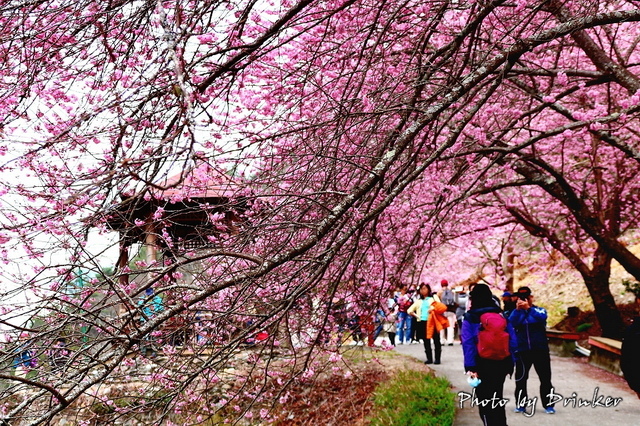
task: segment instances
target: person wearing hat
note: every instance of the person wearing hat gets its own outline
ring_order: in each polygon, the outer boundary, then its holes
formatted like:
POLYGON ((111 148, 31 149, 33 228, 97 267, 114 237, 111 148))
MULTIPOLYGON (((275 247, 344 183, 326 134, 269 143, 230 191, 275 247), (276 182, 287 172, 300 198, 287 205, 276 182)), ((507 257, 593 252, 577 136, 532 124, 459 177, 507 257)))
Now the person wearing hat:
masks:
POLYGON ((515 309, 516 305, 517 298, 511 293, 509 291, 505 291, 501 296, 503 304, 503 311, 504 311, 506 316, 507 316, 515 309))
POLYGON ((515 392, 516 404, 515 412, 526 413, 525 401, 528 401, 527 392, 527 381, 531 367, 534 366, 540 381, 540 399, 547 414, 555 414, 555 409, 550 400, 552 393, 550 355, 546 331, 547 311, 543 308, 533 304, 533 296, 530 288, 525 286, 519 288, 515 294, 518 298, 515 309, 510 314, 508 320, 516 332, 517 346, 515 364, 516 370, 515 374, 516 386, 515 392))

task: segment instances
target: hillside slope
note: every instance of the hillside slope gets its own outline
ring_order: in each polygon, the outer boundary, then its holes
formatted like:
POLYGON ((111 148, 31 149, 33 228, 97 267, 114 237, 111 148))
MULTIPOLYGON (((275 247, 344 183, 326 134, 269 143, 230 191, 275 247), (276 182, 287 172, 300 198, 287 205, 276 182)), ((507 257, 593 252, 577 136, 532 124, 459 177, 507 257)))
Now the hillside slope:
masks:
MULTIPOLYGON (((579 273, 574 268, 543 267, 537 266, 535 270, 519 268, 516 264, 514 289, 523 286, 529 286, 535 296, 535 303, 546 308, 549 313, 549 325, 554 326, 563 320, 562 329, 570 329, 584 323, 591 323, 595 325, 589 331, 589 335, 599 335, 600 330, 593 312, 593 305, 587 289, 579 273), (568 307, 577 306, 582 312, 577 318, 565 319, 568 307)), ((636 281, 614 260, 612 267, 610 285, 613 296, 626 322, 630 321, 634 314, 634 295, 625 291, 623 280, 636 281)), ((632 247, 631 251, 640 256, 640 244, 632 247)))

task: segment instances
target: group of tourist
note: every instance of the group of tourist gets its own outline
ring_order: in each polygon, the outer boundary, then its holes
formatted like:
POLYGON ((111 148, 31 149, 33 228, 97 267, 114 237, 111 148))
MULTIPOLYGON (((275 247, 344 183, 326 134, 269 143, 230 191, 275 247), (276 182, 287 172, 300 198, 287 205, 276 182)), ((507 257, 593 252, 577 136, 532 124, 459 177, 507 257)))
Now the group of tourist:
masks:
POLYGON ((449 289, 447 280, 441 280, 441 289, 438 293, 434 292, 429 284, 421 283, 416 290, 408 290, 406 286, 402 285, 391 291, 387 303, 387 313, 383 327, 389 338, 391 345, 395 346, 397 337, 397 345, 423 343, 426 356, 426 364, 440 364, 443 344, 453 346, 457 320, 457 312, 460 306, 464 307, 466 298, 449 289))
MULTIPOLYGON (((504 383, 507 375, 512 376, 515 368, 515 413, 525 413, 533 411, 533 401, 528 398, 527 385, 530 369, 534 367, 540 379, 540 399, 546 413, 554 415, 555 409, 549 396, 552 392, 550 355, 546 332, 547 311, 543 308, 533 304, 533 296, 529 287, 520 287, 516 293, 502 293, 502 301, 494 295, 486 284, 472 284, 467 288, 460 287, 450 290, 447 280, 441 280, 441 290, 435 294, 429 284, 421 283, 415 292, 408 291, 404 285, 392 292, 387 302, 388 314, 385 328, 392 344, 405 344, 423 342, 427 364, 441 364, 442 343, 453 345, 455 335, 459 337, 464 355, 464 368, 471 379, 478 383, 474 390, 477 400, 502 400, 504 383)), ((484 425, 506 425, 505 405, 501 404, 479 405, 480 416, 484 425)))

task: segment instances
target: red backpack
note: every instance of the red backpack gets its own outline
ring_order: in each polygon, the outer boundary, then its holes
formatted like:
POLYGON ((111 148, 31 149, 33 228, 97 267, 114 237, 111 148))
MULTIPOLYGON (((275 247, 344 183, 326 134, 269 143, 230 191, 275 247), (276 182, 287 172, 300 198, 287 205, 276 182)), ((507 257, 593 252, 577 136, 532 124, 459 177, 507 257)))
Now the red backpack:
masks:
POLYGON ((493 360, 501 360, 510 356, 509 343, 509 334, 507 331, 507 321, 500 313, 492 312, 481 314, 480 319, 481 326, 478 335, 478 341, 477 348, 478 354, 481 358, 493 360))

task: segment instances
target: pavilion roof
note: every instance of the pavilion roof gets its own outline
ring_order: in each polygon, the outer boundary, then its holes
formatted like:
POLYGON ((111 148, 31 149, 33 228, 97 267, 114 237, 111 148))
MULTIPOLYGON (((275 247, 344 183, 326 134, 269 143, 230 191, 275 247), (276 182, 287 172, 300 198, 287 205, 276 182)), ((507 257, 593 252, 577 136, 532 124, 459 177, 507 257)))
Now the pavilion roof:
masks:
POLYGON ((146 220, 149 215, 160 205, 173 211, 173 220, 186 223, 203 221, 198 205, 207 204, 212 208, 219 206, 234 206, 242 209, 243 203, 241 194, 245 186, 242 182, 233 179, 220 170, 203 163, 193 168, 182 171, 136 193, 122 195, 122 201, 113 206, 105 216, 106 221, 111 229, 118 230, 126 230, 133 235, 145 232, 135 224, 136 219, 146 220))
POLYGON ((229 198, 236 196, 243 187, 239 182, 233 179, 220 170, 213 167, 208 164, 204 163, 203 164, 176 174, 157 184, 150 191, 154 199, 162 199, 174 201, 180 201, 186 199, 229 198))

